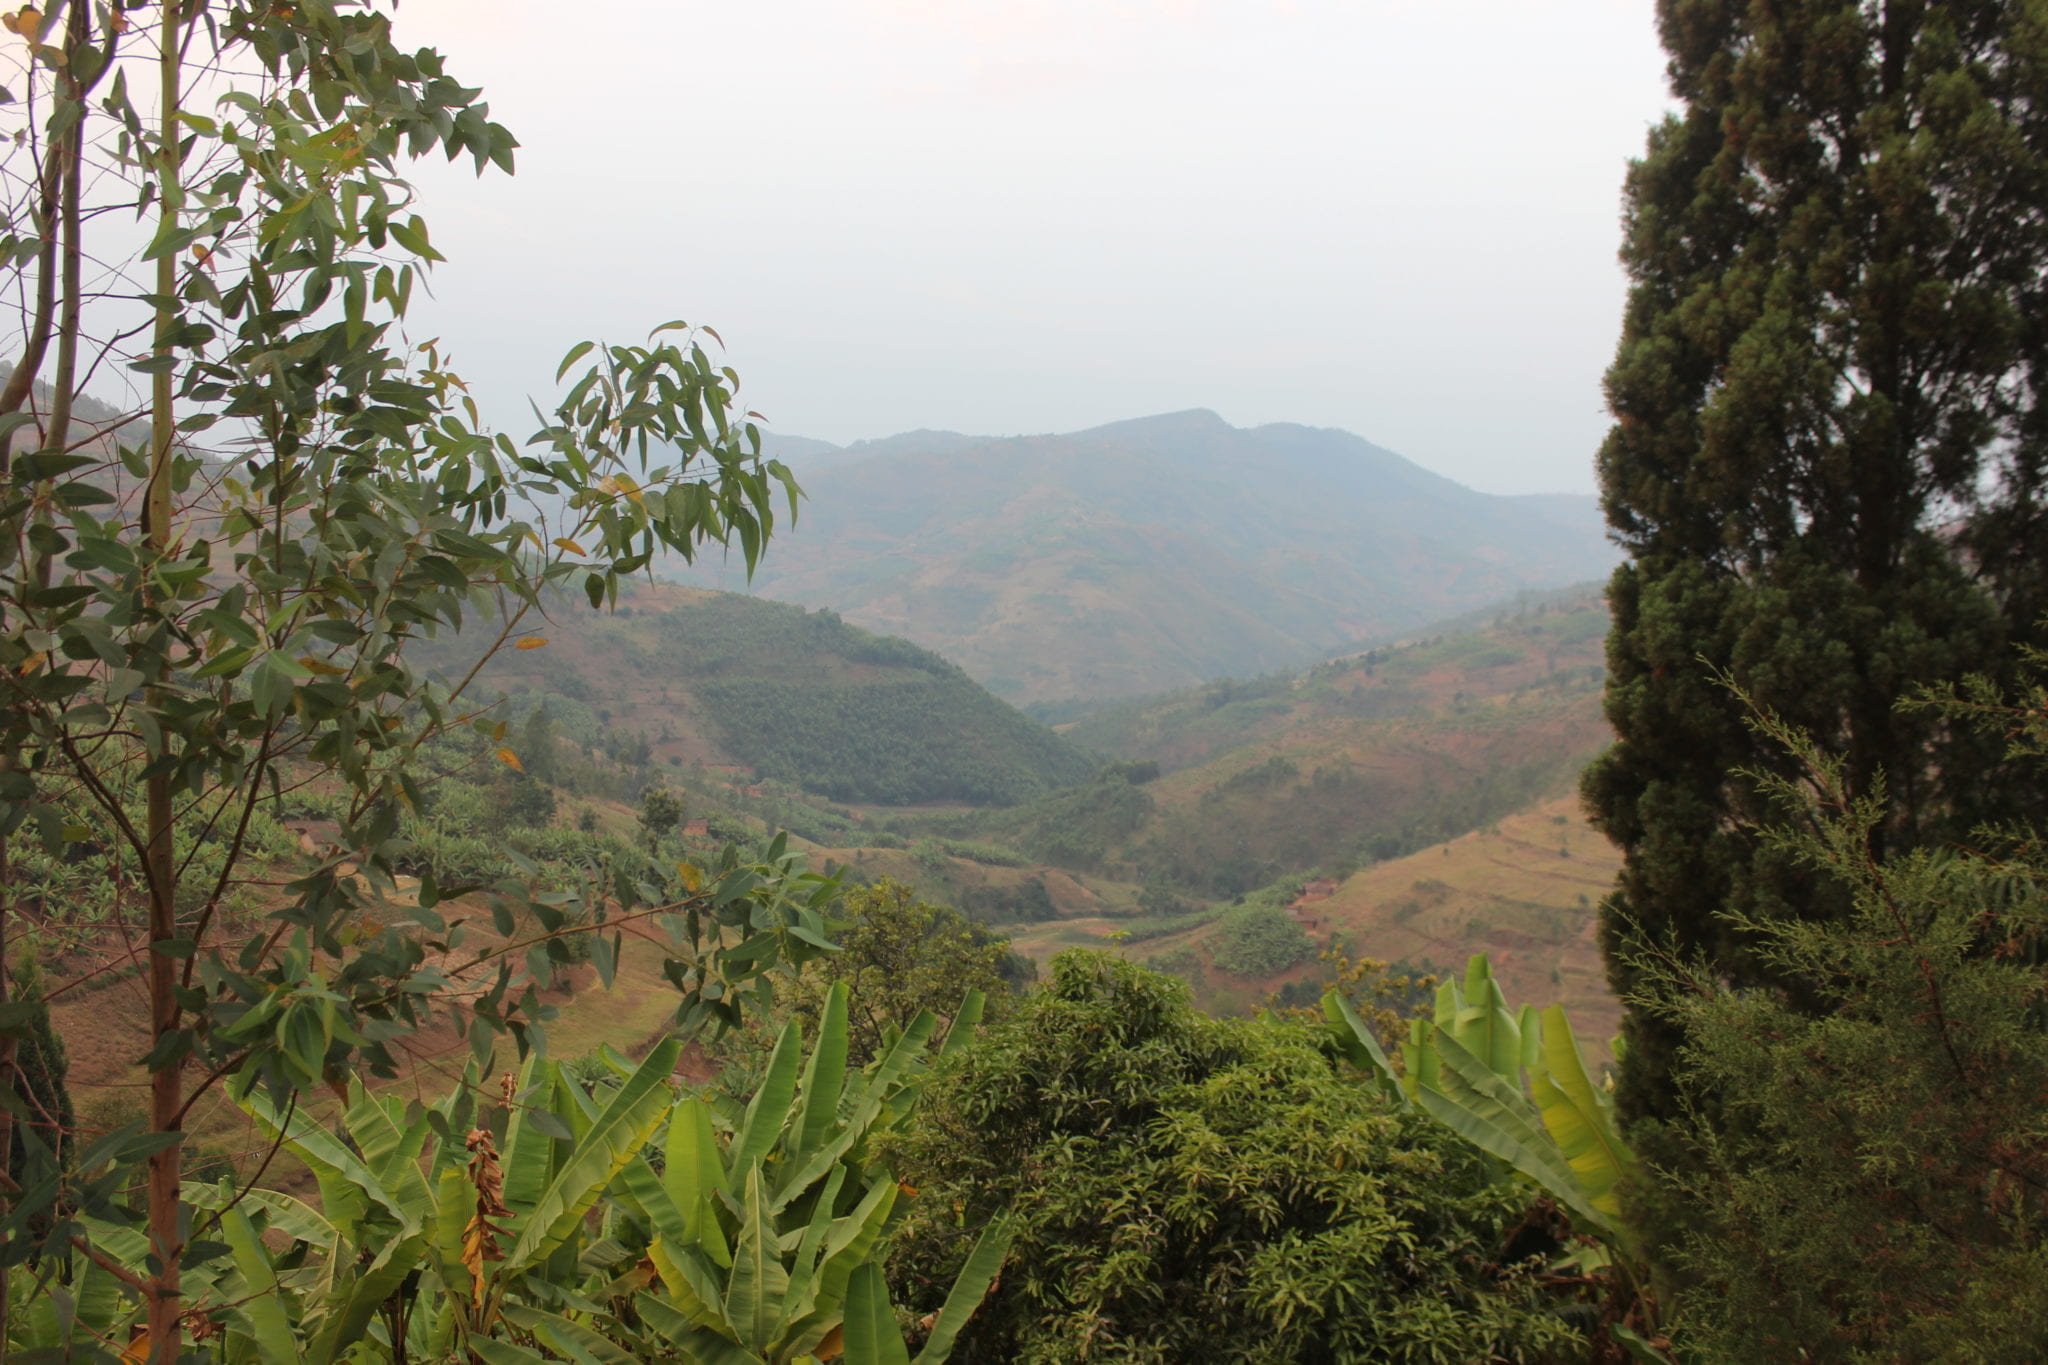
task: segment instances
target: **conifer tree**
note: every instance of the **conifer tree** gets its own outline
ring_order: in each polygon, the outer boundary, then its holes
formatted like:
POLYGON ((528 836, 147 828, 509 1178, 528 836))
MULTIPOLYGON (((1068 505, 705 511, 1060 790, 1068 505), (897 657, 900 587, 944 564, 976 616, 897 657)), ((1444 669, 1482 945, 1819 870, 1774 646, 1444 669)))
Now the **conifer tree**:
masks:
POLYGON ((6 1177, 18 1187, 28 1179, 34 1150, 37 1157, 63 1167, 77 1124, 67 1084, 68 1054, 63 1041, 53 1028, 37 962, 32 954, 24 954, 11 970, 12 999, 22 1005, 24 1016, 17 1041, 15 1090, 8 1098, 18 1105, 5 1154, 6 1177))
MULTIPOLYGON (((1917 686, 2000 672, 2042 613, 2048 374, 2048 9, 2039 4, 1660 0, 1660 25, 1679 111, 1656 127, 1627 181, 1624 261, 1633 284, 1607 394, 1616 422, 1599 456, 1606 515, 1629 559, 1614 575, 1606 709, 1619 741, 1584 779, 1589 812, 1627 855, 1619 886, 1602 911, 1612 983, 1628 993, 1654 959, 1703 959, 1733 986, 1777 986, 1797 1009, 1823 1007, 1804 984, 1772 969, 1729 917, 1834 919, 1848 912, 1845 890, 1756 838, 1774 816, 1752 774, 1784 770, 1785 758, 1748 729, 1728 681, 1839 759, 1851 798, 1885 787, 1887 807, 1870 829, 1873 856, 1962 840, 1985 819, 2032 816, 2039 786, 2008 766, 1994 740, 1894 706, 1917 686)), ((1633 1012, 1620 1101, 1634 1120, 1669 1115, 1676 1025, 1633 1012)))

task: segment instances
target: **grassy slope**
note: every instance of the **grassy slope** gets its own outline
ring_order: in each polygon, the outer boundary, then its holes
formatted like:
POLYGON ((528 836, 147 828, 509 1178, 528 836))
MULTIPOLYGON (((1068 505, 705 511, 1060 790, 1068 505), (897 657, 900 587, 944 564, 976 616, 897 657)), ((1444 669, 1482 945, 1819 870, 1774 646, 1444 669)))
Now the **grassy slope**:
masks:
POLYGON ((1197 764, 1247 743, 1278 736, 1316 719, 1395 720, 1547 695, 1580 695, 1598 688, 1607 615, 1597 590, 1589 587, 1463 624, 1455 632, 1422 637, 1348 655, 1299 673, 1244 681, 1226 681, 1106 706, 1056 728, 1083 746, 1125 759, 1157 761, 1167 771, 1197 764))

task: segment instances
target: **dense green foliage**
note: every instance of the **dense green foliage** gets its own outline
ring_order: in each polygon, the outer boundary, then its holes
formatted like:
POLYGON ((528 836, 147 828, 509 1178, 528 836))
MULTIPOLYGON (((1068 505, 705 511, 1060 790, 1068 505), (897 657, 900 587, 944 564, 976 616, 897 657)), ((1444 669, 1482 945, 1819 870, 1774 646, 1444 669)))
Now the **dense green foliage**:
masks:
POLYGON ((815 1022, 834 986, 845 991, 850 1057, 862 1063, 880 1053, 891 1034, 923 1011, 949 1023, 970 996, 983 1000, 984 1017, 995 1019, 1007 1013, 1015 991, 1031 977, 1030 963, 1009 951, 1009 942, 947 907, 917 899, 909 889, 886 879, 871 885, 850 888, 836 909, 835 952, 804 966, 790 988, 791 1005, 798 1016, 815 1022))
POLYGON ((1020 827, 1013 836, 1015 842, 1038 860, 1068 869, 1087 870, 1103 867, 1114 846, 1140 828, 1155 808, 1153 798, 1140 786, 1134 785, 1115 769, 1098 774, 1092 781, 1042 798, 1018 814, 1020 827))
POLYGON ((1219 970, 1243 976, 1267 976, 1315 956, 1315 945, 1301 926, 1281 908, 1249 904, 1224 914, 1218 931, 1209 941, 1212 962, 1219 970))
POLYGON ((990 884, 960 887, 952 893, 957 908, 971 919, 990 924, 1021 924, 1043 922, 1057 917, 1057 908, 1052 901, 1043 876, 1031 876, 1008 886, 990 884))
POLYGON ((1373 1087, 1336 1070, 1317 1029, 1282 1022, 1214 1022, 1190 1009, 1185 984, 1107 956, 1069 952, 1054 960, 1050 981, 934 1079, 918 1124, 895 1145, 900 1171, 921 1197, 900 1231, 890 1277, 911 1309, 937 1307, 927 1284, 949 1280, 976 1229, 1006 1211, 1019 1230, 1012 1266, 959 1341, 955 1359, 975 1365, 1068 1365, 1078 1361, 1411 1362, 1573 1358, 1573 1333, 1543 1310, 1532 1278, 1502 1256, 1523 1201, 1495 1183, 1479 1156, 1420 1117, 1391 1108, 1373 1087))
POLYGON ((993 701, 954 667, 902 640, 879 637, 846 625, 835 615, 732 596, 674 609, 659 621, 664 660, 688 677, 730 746, 768 777, 801 783, 834 799, 903 802, 952 799, 1003 803, 1029 795, 1080 765, 1051 734, 993 701))
POLYGON ((727 749, 770 778, 794 782, 834 800, 899 804, 942 801, 1010 804, 1082 777, 1089 762, 1066 742, 991 696, 953 665, 900 639, 880 637, 847 625, 836 616, 728 594, 676 608, 658 618, 659 669, 686 680, 726 739, 727 749))
MULTIPOLYGON (((668 1038, 636 1065, 608 1049, 573 1068, 533 1057, 493 1087, 473 1063, 453 1091, 431 1102, 376 1094, 350 1083, 332 1121, 247 1095, 249 1115, 315 1177, 317 1204, 272 1190, 240 1191, 231 1178, 184 1192, 215 1236, 195 1240, 186 1267, 193 1333, 208 1346, 185 1360, 398 1365, 402 1362, 714 1361, 727 1365, 797 1365, 826 1356, 850 1365, 911 1365, 879 1274, 884 1233, 910 1195, 875 1153, 876 1139, 904 1123, 933 1057, 962 1040, 965 1031, 934 1047, 935 1019, 917 1015, 872 1065, 849 1069, 845 990, 828 991, 808 1058, 793 1023, 784 1028, 757 1086, 746 1093, 677 1091, 670 1077, 682 1045, 668 1038)), ((128 1342, 141 1305, 119 1272, 147 1256, 145 1242, 96 1221, 100 1258, 69 1247, 34 1264, 38 1294, 3 1323, 0 1352, 19 1359, 112 1360, 95 1343, 128 1342)), ((940 1311, 922 1326, 918 1365, 938 1365, 1004 1259, 1008 1233, 998 1226, 978 1241, 940 1311)), ((102 1220, 121 1197, 103 1173, 103 1144, 85 1154, 82 1202, 102 1220)))
POLYGON ((16 1009, 26 1014, 13 1061, 16 1071, 14 1092, 5 1098, 20 1104, 4 1150, 0 1150, 0 1164, 13 1188, 27 1187, 68 1163, 77 1122, 67 1081, 69 1065, 65 1043, 52 1027, 49 1006, 44 998, 40 970, 31 955, 10 969, 11 1000, 16 1009))
MULTIPOLYGON (((1765 963, 1826 1011, 1816 1015, 1775 992, 1731 989, 1707 970, 1671 974, 1666 1008, 1687 1037, 1677 1075, 1687 1112, 1717 1115, 1714 1126, 1686 1133, 1692 1149, 1677 1191, 1693 1223, 1680 1257, 1698 1284, 1685 1300, 1695 1336, 1714 1360, 1801 1358, 1823 1361, 2031 1362, 2048 1356, 2048 1131, 2042 1127, 2048 1065, 2048 881, 2038 831, 1985 832, 1980 851, 1916 850, 1875 858, 1872 835, 1888 818, 1882 791, 1849 799, 1844 766, 1773 725, 1773 737, 1800 752, 1814 785, 1773 784, 1772 791, 1798 819, 1772 836, 1781 852, 1845 888, 1850 910, 1840 921, 1739 920, 1765 963)), ((2041 691, 2008 719, 2043 730, 2041 691)))
MULTIPOLYGON (((1705 953, 1729 982, 1799 985, 1754 938, 1755 923, 1848 914, 1848 900, 1787 850, 1754 837, 1768 813, 1742 770, 1787 770, 1784 754, 1751 734, 1721 674, 1842 760, 1850 795, 1888 794, 1872 839, 1890 851, 1960 839, 1981 820, 2038 812, 2040 784, 2005 765, 1995 742, 1893 706, 1912 686, 2007 668, 2011 639, 2043 609, 2048 337, 2040 325, 2048 257, 2048 27, 2035 3, 1719 5, 1663 0, 1659 19, 1680 110, 1656 128, 1629 177, 1624 257, 1633 288, 1606 393, 1617 421, 1599 456, 1607 516, 1630 559, 1612 580, 1607 712, 1620 742, 1585 778, 1588 807, 1627 857, 1619 888, 1602 913, 1617 992, 1639 988, 1643 961, 1705 953)), ((1676 1116, 1668 1079, 1681 1016, 1632 1012, 1620 1092, 1625 1113, 1676 1116)))
POLYGON ((663 785, 649 786, 642 792, 638 813, 638 822, 649 839, 655 841, 674 832, 684 817, 685 807, 681 798, 672 790, 663 785))

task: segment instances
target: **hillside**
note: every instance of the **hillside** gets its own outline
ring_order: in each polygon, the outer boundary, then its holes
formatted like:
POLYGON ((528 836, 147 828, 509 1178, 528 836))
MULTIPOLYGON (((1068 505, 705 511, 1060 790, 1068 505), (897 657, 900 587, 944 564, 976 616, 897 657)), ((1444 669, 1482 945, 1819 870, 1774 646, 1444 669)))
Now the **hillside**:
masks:
POLYGON ((1360 870, 1338 883, 1317 884, 1289 913, 1308 939, 1302 959, 1274 973, 1246 979, 1218 969, 1214 957, 1223 917, 1190 915, 1188 927, 1164 934, 1119 916, 1086 913, 1013 930, 1013 946, 1040 961, 1069 946, 1108 946, 1119 931, 1130 933, 1129 955, 1190 978, 1208 1008, 1243 1010, 1297 982, 1311 987, 1327 975, 1312 953, 1331 948, 1421 972, 1457 972, 1471 953, 1486 952, 1510 1000, 1563 1003, 1590 1053, 1605 1055, 1605 1042, 1618 1028, 1621 1007, 1607 988, 1597 939, 1594 906, 1611 887, 1621 859, 1610 843, 1584 823, 1574 796, 1561 796, 1398 859, 1360 870))
POLYGON ((1159 882, 1200 898, 1231 898, 1292 874, 1345 868, 1395 857, 1493 821, 1570 786, 1582 766, 1608 739, 1599 704, 1604 608, 1590 592, 1503 614, 1484 630, 1377 650, 1294 674, 1220 684, 1106 709, 1065 728, 1069 736, 1125 762, 1089 782, 1010 810, 925 820, 930 832, 1005 844, 1047 864, 1139 882, 1159 882))
POLYGON ((1424 636, 1353 653, 1301 672, 1243 680, 1221 680, 1198 687, 1102 705, 1055 727, 1083 747, 1133 761, 1152 761, 1169 773, 1244 744, 1283 733, 1317 717, 1342 717, 1366 721, 1401 719, 1463 709, 1487 699, 1515 701, 1542 694, 1579 695, 1596 690, 1604 666, 1602 648, 1608 617, 1599 587, 1584 585, 1441 623, 1424 636))
MULTIPOLYGON (((567 729, 617 744, 637 735, 658 764, 737 768, 835 800, 886 804, 953 802, 1000 805, 1024 800, 1082 778, 1093 764, 1076 746, 992 696, 948 662, 903 640, 875 636, 833 615, 751 597, 643 585, 609 618, 569 608, 535 629, 547 647, 503 652, 482 675, 485 691, 504 691, 515 719, 544 701, 567 729)), ((462 660, 459 644, 444 649, 450 667, 462 660)))
POLYGON ((810 499, 798 524, 776 542, 750 589, 735 562, 669 567, 681 580, 833 609, 866 628, 903 636, 945 655, 1000 696, 1015 702, 1126 696, 1299 666, 1364 639, 1442 619, 1532 589, 1598 577, 1614 561, 1591 497, 1500 497, 1474 492, 1345 432, 1281 424, 1238 430, 1210 412, 1194 410, 1062 435, 997 439, 924 431, 841 449, 787 440, 810 499))

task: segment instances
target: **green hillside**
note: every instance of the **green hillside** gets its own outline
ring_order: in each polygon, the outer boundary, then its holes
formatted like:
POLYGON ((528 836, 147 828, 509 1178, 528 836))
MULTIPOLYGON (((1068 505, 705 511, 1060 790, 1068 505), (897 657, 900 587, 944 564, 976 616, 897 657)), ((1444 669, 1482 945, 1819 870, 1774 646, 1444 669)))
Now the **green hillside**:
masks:
POLYGON ((600 710, 599 720, 613 732, 636 731, 647 739, 657 761, 738 767, 834 801, 882 804, 961 803, 1002 806, 1024 801, 1084 777, 1093 764, 1078 747, 990 695, 957 668, 921 648, 850 626, 834 614, 746 597, 655 586, 639 588, 612 618, 591 618, 564 611, 548 630, 549 647, 501 655, 484 680, 515 699, 509 710, 520 715, 541 699, 600 710))

